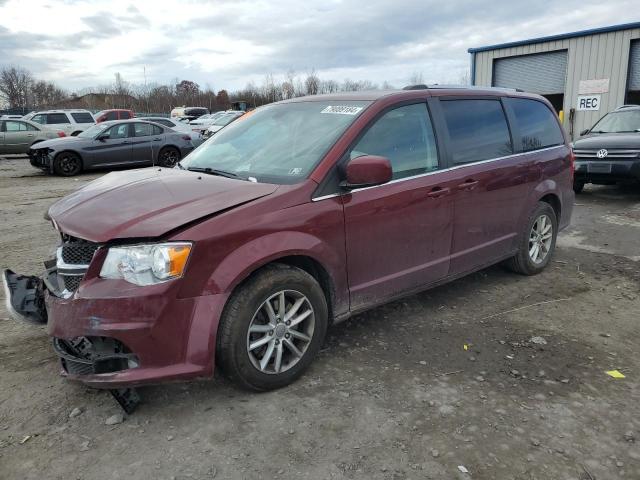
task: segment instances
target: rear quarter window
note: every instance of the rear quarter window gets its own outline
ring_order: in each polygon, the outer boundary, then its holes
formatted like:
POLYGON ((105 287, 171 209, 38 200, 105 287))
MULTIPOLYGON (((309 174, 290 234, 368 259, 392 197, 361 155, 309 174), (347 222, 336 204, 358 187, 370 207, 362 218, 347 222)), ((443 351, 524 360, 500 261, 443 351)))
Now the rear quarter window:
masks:
POLYGON ((520 138, 522 151, 526 152, 535 150, 564 144, 564 137, 561 130, 555 115, 545 104, 539 101, 528 99, 504 98, 506 103, 512 111, 515 118, 517 130, 520 138))
POLYGON ((91 114, 84 112, 81 112, 77 113, 71 113, 71 115, 76 123, 94 123, 94 120, 91 114))
POLYGON ((449 135, 451 156, 453 164, 464 164, 511 155, 513 151, 510 133, 505 115, 500 100, 471 99, 467 100, 442 100, 441 105, 449 135))
POLYGON ((66 114, 64 113, 50 113, 52 114, 47 114, 47 124, 66 124, 70 123, 68 118, 66 114))

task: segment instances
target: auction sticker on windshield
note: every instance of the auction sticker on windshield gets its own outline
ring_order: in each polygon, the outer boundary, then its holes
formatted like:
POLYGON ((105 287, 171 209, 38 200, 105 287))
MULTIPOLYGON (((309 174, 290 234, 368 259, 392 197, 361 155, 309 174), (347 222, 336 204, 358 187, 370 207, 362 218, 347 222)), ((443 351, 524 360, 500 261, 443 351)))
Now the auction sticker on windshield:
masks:
POLYGON ((321 111, 321 113, 339 114, 348 115, 355 115, 361 111, 363 107, 341 105, 343 106, 328 106, 321 111))

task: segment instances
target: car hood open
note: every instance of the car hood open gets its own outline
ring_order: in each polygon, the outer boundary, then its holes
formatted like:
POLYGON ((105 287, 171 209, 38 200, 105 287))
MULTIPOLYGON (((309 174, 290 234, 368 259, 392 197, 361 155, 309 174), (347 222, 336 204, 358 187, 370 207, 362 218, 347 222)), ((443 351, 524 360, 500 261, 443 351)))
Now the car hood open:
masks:
POLYGON ((175 169, 147 168, 137 170, 109 173, 53 204, 50 208, 48 214, 62 232, 72 236, 99 243, 115 239, 155 237, 193 221, 228 209, 273 193, 277 189, 277 185, 250 182, 175 169))

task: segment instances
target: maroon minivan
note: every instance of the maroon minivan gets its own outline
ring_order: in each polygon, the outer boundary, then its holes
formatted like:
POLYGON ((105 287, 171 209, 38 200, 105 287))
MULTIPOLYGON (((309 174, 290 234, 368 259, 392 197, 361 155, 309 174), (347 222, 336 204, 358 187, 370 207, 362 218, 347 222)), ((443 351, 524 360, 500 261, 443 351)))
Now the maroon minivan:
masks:
POLYGON ((438 285, 502 261, 520 274, 531 275, 544 270, 553 254, 557 232, 569 224, 573 202, 573 155, 551 105, 540 96, 501 89, 424 87, 399 91, 375 91, 299 98, 268 105, 225 128, 193 152, 174 169, 150 168, 106 175, 55 203, 47 214, 61 238, 56 257, 46 262, 43 277, 22 276, 6 270, 4 277, 9 307, 15 316, 34 322, 45 322, 66 376, 92 386, 116 390, 143 384, 212 376, 215 364, 240 385, 259 391, 285 386, 301 375, 319 351, 329 325, 390 300, 438 285))

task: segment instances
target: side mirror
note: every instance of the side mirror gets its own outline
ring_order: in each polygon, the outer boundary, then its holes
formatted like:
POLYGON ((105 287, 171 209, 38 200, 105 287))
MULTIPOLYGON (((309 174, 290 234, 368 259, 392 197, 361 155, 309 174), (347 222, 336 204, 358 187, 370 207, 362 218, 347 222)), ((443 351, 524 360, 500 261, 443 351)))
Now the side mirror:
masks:
POLYGON ((341 184, 342 188, 351 189, 368 187, 388 183, 392 178, 392 167, 389 159, 379 156, 365 155, 350 160, 347 164, 344 170, 344 175, 345 179, 341 184))
POLYGON ((108 139, 109 139, 109 135, 107 134, 103 134, 99 136, 98 135, 97 140, 103 142, 108 139))
POLYGON ((590 130, 588 129, 586 129, 580 132, 580 136, 583 136, 589 133, 590 130))

